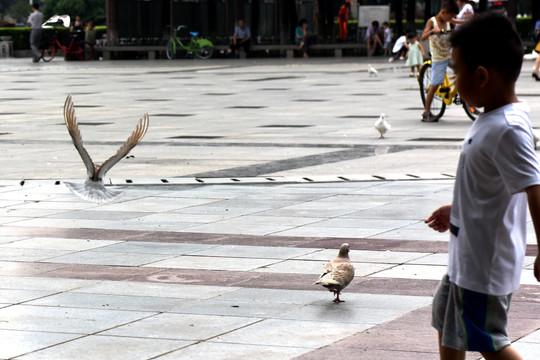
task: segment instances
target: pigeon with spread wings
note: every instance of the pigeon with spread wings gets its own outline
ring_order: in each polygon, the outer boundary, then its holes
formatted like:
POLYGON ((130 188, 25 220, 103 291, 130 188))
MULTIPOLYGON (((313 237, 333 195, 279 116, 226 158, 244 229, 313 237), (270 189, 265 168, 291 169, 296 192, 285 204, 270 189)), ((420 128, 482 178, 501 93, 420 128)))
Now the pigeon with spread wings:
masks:
POLYGON ((132 134, 114 155, 100 165, 95 164, 84 147, 83 142, 75 115, 74 107, 71 96, 68 95, 64 107, 64 117, 67 128, 76 149, 80 155, 87 169, 87 178, 84 184, 77 184, 65 182, 66 186, 76 195, 85 200, 98 203, 111 202, 117 199, 121 196, 121 192, 107 189, 104 184, 103 178, 107 172, 118 162, 123 158, 136 146, 146 133, 148 128, 149 122, 148 114, 144 114, 132 134))

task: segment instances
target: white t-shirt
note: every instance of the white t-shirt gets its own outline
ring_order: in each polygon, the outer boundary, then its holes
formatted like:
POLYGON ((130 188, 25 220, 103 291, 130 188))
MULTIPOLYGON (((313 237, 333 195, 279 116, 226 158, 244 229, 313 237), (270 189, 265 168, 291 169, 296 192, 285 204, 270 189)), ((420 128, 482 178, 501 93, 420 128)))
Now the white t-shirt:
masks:
MULTIPOLYGON (((465 4, 460 10, 460 11, 456 17, 457 19, 461 20, 465 20, 467 19, 466 14, 473 14, 474 16, 474 10, 471 4, 465 4)), ((456 29, 459 28, 460 24, 456 24, 456 29)))
POLYGON ((392 50, 393 53, 396 53, 401 50, 401 49, 407 41, 406 37, 405 35, 401 35, 396 41, 392 50))
POLYGON ((527 104, 515 102, 479 116, 470 128, 463 145, 456 178, 450 221, 451 222, 448 273, 450 281, 463 288, 478 292, 497 296, 510 294, 519 287, 526 245, 526 227, 527 197, 524 191, 527 187, 540 184, 540 168, 534 148, 534 144, 527 104))

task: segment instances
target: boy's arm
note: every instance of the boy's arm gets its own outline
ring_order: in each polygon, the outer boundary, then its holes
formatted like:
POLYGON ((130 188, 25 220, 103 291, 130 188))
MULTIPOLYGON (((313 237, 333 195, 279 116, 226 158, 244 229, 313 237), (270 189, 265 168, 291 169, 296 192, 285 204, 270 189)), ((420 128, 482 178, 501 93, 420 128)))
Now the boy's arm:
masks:
MULTIPOLYGON (((450 222, 451 204, 442 206, 432 213, 430 217, 426 218, 424 222, 430 227, 434 230, 440 232, 444 232, 450 228, 450 222)), ((539 210, 540 208, 540 201, 539 203, 539 210)), ((539 193, 540 195, 540 188, 539 193)), ((540 226, 540 221, 539 224, 540 226)))
POLYGON ((432 35, 432 32, 435 33, 432 19, 429 19, 424 30, 424 31, 421 36, 421 40, 424 41, 432 35))
POLYGON ((540 282, 540 185, 535 185, 525 189, 527 194, 530 214, 532 219, 536 235, 537 241, 538 250, 534 266, 534 274, 536 279, 540 282))

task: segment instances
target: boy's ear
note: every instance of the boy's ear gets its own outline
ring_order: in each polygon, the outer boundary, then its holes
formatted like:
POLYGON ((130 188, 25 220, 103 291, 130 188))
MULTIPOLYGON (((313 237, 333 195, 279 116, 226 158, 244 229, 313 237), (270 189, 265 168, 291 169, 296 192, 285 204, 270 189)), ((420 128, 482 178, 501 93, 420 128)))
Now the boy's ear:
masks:
POLYGON ((485 87, 489 81, 489 72, 486 67, 480 66, 475 70, 475 77, 478 84, 481 88, 485 87))

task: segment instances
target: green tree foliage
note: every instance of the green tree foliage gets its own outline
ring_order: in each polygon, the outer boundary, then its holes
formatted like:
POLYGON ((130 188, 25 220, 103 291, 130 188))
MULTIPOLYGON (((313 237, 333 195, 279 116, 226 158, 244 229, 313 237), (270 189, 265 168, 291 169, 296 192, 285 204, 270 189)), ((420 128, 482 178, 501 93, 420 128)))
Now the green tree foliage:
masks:
POLYGON ((105 0, 47 0, 43 8, 43 12, 46 19, 54 15, 62 15, 66 14, 71 16, 73 21, 76 15, 81 17, 85 23, 91 20, 93 20, 95 24, 105 24, 106 17, 105 16, 105 0))
POLYGON ((27 0, 15 0, 11 1, 4 1, 5 4, 2 7, 1 12, 9 15, 13 18, 18 22, 25 21, 31 12, 31 7, 27 0), (5 13, 4 10, 8 10, 5 13))

